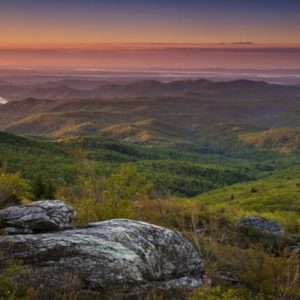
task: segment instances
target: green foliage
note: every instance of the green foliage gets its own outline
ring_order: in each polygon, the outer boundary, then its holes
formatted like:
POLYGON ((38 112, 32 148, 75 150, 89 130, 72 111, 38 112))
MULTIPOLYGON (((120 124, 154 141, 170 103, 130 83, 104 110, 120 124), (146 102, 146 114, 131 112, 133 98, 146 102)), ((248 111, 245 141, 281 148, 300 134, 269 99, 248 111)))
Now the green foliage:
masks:
MULTIPOLYGON (((252 179, 269 176, 278 170, 284 170, 288 167, 296 165, 299 160, 297 156, 275 153, 251 151, 245 152, 238 150, 231 152, 216 151, 215 153, 208 149, 187 145, 164 145, 150 146, 122 144, 105 138, 89 137, 77 137, 60 139, 32 138, 27 138, 4 133, 0 133, 0 161, 5 162, 8 166, 10 172, 19 172, 24 178, 34 181, 42 180, 44 184, 51 184, 55 190, 63 186, 75 184, 78 171, 78 162, 74 155, 75 149, 81 149, 86 152, 87 158, 98 176, 109 176, 123 163, 135 164, 140 173, 153 183, 155 189, 163 193, 191 197, 217 188, 252 179)), ((36 185, 36 198, 42 197, 44 192, 39 192, 36 185)), ((47 187, 39 187, 44 191, 47 187)))
POLYGON ((19 204, 24 201, 32 199, 31 188, 29 182, 20 177, 20 174, 16 173, 14 174, 5 172, 0 170, 0 208, 2 208, 10 205, 19 204))
MULTIPOLYGON (((297 287, 299 280, 295 273, 298 260, 288 260, 284 253, 290 239, 273 237, 253 230, 239 229, 235 224, 238 217, 255 214, 280 222, 288 233, 299 234, 300 230, 299 208, 300 204, 299 157, 296 155, 236 148, 225 149, 216 148, 213 153, 208 149, 188 145, 160 146, 146 146, 121 144, 107 139, 82 137, 56 140, 24 138, 4 133, 0 145, 0 159, 3 165, 8 165, 0 178, 0 187, 13 187, 14 195, 9 201, 9 205, 32 199, 51 198, 55 195, 75 207, 77 214, 77 224, 84 224, 114 218, 134 218, 185 231, 202 253, 208 274, 220 288, 204 288, 194 293, 199 299, 248 299, 247 291, 239 288, 228 288, 228 284, 216 275, 218 270, 227 270, 238 276, 243 286, 250 290, 254 299, 279 299, 284 293, 293 300, 300 296, 297 287), (166 195, 197 196, 193 198, 165 198, 166 195), (290 278, 296 278, 292 283, 290 278)), ((2 282, 3 290, 10 291, 12 286, 10 281, 5 278, 2 282)))
POLYGON ((249 180, 249 177, 244 174, 240 171, 213 165, 171 160, 156 160, 154 161, 143 161, 136 164, 139 169, 148 179, 152 181, 157 190, 165 190, 170 191, 171 194, 180 195, 194 196, 215 188, 228 185, 237 182, 249 180))
POLYGON ((104 196, 103 206, 106 213, 106 218, 119 218, 123 216, 127 216, 129 218, 134 216, 133 211, 133 206, 135 202, 146 197, 150 191, 151 185, 147 181, 142 175, 138 173, 137 169, 133 166, 127 165, 123 165, 117 172, 113 174, 105 181, 104 196))
POLYGON ((52 181, 46 182, 40 177, 42 176, 38 176, 38 177, 33 180, 32 180, 31 184, 34 197, 35 200, 51 200, 55 199, 55 193, 56 191, 52 181))
POLYGON ((104 184, 105 178, 104 180, 103 174, 99 174, 97 169, 97 165, 95 161, 89 159, 89 153, 85 150, 80 148, 73 151, 74 159, 76 164, 76 168, 78 176, 78 180, 87 193, 89 197, 94 201, 99 203, 103 201, 104 184))
POLYGON ((133 165, 122 165, 119 169, 109 176, 105 177, 101 176, 97 176, 93 167, 88 160, 84 159, 80 163, 81 171, 79 178, 81 184, 78 188, 80 191, 78 199, 74 200, 74 193, 62 189, 59 193, 59 197, 64 199, 72 204, 76 208, 77 214, 77 222, 81 224, 115 218, 133 218, 135 215, 135 204, 142 199, 147 197, 151 189, 151 185, 138 171, 133 165))
MULTIPOLYGON (((299 257, 290 255, 287 251, 291 242, 291 238, 287 236, 274 236, 247 228, 240 228, 230 216, 227 209, 216 209, 208 204, 206 205, 193 199, 178 200, 172 199, 152 200, 141 203, 140 211, 142 219, 147 221, 179 230, 187 235, 199 250, 205 262, 206 275, 212 280, 213 286, 218 285, 222 286, 221 290, 215 291, 209 288, 199 291, 198 299, 208 299, 212 298, 217 299, 227 296, 226 291, 233 284, 220 276, 220 272, 225 271, 235 275, 240 285, 245 286, 251 293, 247 299, 267 299, 272 300, 287 299, 294 300, 299 299, 300 293, 300 262, 299 257)), ((236 299, 244 299, 240 294, 236 299)), ((251 193, 249 187, 246 192, 251 193)))
POLYGON ((274 129, 256 133, 249 133, 241 135, 240 138, 243 142, 256 148, 260 149, 276 151, 283 153, 299 153, 300 149, 300 131, 296 129, 290 128, 278 128, 274 129))
POLYGON ((5 163, 8 167, 8 171, 12 173, 19 172, 24 178, 32 180, 40 176, 46 181, 50 180, 57 185, 62 185, 75 180, 75 172, 72 159, 65 151, 62 147, 52 140, 23 137, 6 133, 0 132, 0 163, 5 163))
POLYGON ((251 295, 247 290, 243 288, 239 288, 224 290, 221 286, 213 287, 204 286, 199 288, 194 292, 193 293, 191 297, 189 297, 189 300, 250 300, 254 299, 251 295))
MULTIPOLYGON (((47 281, 47 277, 44 278, 44 274, 36 273, 32 274, 30 269, 20 260, 9 259, 5 260, 2 260, 0 264, 0 300, 35 300, 39 299, 52 300, 58 300, 62 299, 67 300, 78 300, 83 298, 78 296, 79 282, 76 276, 73 275, 66 272, 59 284, 54 287, 47 281), (35 286, 33 276, 41 276, 40 280, 44 282, 39 286, 35 286)), ((83 299, 89 299, 88 297, 83 299)))
POLYGON ((295 257, 275 256, 269 253, 264 252, 259 246, 244 249, 235 245, 222 244, 215 241, 205 246, 209 249, 208 264, 213 260, 213 268, 220 270, 229 270, 238 277, 242 284, 246 286, 255 295, 263 295, 262 299, 298 299, 300 295, 299 285, 300 283, 300 276, 298 271, 299 267, 299 258, 295 257))
POLYGON ((287 231, 293 233, 300 233, 300 213, 299 209, 300 203, 300 193, 299 178, 292 178, 288 179, 275 177, 270 177, 268 178, 250 182, 237 184, 205 193, 195 198, 196 202, 207 205, 212 211, 217 211, 222 210, 233 219, 246 215, 259 215, 279 222, 284 225, 287 231))
POLYGON ((26 275, 27 275, 29 270, 25 267, 21 261, 10 259, 0 263, 0 300, 30 300, 30 288, 25 282, 26 275))

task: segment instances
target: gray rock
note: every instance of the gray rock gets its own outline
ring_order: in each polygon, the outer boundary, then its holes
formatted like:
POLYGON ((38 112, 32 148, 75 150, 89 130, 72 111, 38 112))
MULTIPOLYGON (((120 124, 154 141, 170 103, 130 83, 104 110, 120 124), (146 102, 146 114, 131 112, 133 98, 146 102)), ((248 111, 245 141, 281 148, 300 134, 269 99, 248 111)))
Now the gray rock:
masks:
POLYGON ((298 242, 300 241, 296 242, 289 246, 288 248, 291 253, 299 256, 300 258, 300 242, 298 242))
POLYGON ((235 285, 240 283, 240 282, 239 278, 232 273, 228 271, 221 271, 217 272, 217 274, 221 279, 222 280, 231 285, 235 285))
POLYGON ((268 220, 264 218, 257 216, 248 216, 241 218, 238 222, 239 227, 240 226, 251 227, 257 230, 265 232, 270 234, 279 236, 284 235, 284 230, 282 226, 277 222, 268 220))
POLYGON ((74 210, 61 201, 59 200, 48 200, 44 201, 37 201, 26 205, 22 205, 14 206, 0 210, 0 228, 7 228, 7 233, 11 234, 28 233, 32 233, 38 231, 42 232, 45 231, 53 231, 62 229, 68 227, 74 218, 74 210))
MULTIPOLYGON (((65 272, 75 275, 86 288, 98 291, 121 288, 123 292, 127 290, 133 292, 137 287, 154 287, 168 290, 173 289, 191 289, 201 285, 204 271, 203 264, 198 252, 188 240, 180 233, 157 226, 142 222, 121 219, 96 223, 80 228, 48 233, 4 236, 0 238, 0 248, 8 249, 0 260, 10 258, 21 259, 34 271, 51 276, 53 283, 59 282, 65 272)), ((35 276, 35 281, 40 279, 44 276, 35 276)))

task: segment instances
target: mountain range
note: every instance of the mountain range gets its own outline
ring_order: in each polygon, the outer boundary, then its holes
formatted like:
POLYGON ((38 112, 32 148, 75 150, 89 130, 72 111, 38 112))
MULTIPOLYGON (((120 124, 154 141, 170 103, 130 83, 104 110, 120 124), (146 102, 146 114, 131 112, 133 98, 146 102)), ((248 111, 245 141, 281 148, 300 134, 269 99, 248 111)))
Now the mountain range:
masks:
POLYGON ((0 107, 0 129, 14 133, 39 136, 43 135, 59 137, 74 136, 104 136, 128 143, 160 144, 165 143, 184 143, 200 145, 213 145, 231 146, 232 144, 265 149, 275 149, 279 151, 299 151, 299 132, 295 129, 300 127, 300 87, 276 85, 263 82, 240 80, 229 82, 213 82, 202 79, 194 81, 188 80, 183 81, 163 82, 153 80, 141 81, 127 84, 103 83, 95 87, 95 82, 80 80, 65 80, 61 82, 51 82, 38 86, 0 86, 0 96, 10 101, 0 107), (289 128, 289 130, 275 130, 278 128, 289 128))

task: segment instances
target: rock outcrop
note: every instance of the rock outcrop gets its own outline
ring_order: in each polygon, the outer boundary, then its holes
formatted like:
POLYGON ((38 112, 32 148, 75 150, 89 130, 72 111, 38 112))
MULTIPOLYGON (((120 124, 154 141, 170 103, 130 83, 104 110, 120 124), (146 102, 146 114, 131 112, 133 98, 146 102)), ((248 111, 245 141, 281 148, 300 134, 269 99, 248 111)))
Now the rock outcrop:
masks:
POLYGON ((26 233, 43 232, 60 230, 68 227, 73 220, 75 215, 73 209, 60 200, 49 200, 45 201, 38 201, 25 205, 14 206, 0 210, 0 228, 6 228, 6 232, 14 234, 19 233, 26 233))
MULTIPOLYGON (((48 233, 13 235, 0 237, 0 249, 8 249, 0 260, 9 258, 20 259, 29 266, 33 274, 38 272, 40 276, 34 276, 35 281, 42 280, 43 276, 48 276, 47 283, 54 286, 59 283, 64 274, 68 273, 77 277, 83 290, 87 289, 99 292, 103 295, 108 291, 112 291, 114 296, 120 288, 124 294, 121 298, 112 296, 108 299, 135 299, 134 294, 141 295, 141 291, 146 291, 149 287, 168 291, 175 290, 190 289, 201 285, 203 280, 203 263, 197 251, 191 243, 180 233, 169 230, 165 228, 141 222, 122 219, 114 220, 96 223, 80 228, 48 233), (131 293, 132 298, 125 298, 131 293)), ((174 296, 169 299, 182 299, 174 296)))
POLYGON ((242 227, 250 227, 263 232, 278 236, 284 235, 284 230, 282 226, 278 223, 274 221, 271 221, 261 217, 257 216, 247 216, 242 218, 238 221, 238 225, 242 227))

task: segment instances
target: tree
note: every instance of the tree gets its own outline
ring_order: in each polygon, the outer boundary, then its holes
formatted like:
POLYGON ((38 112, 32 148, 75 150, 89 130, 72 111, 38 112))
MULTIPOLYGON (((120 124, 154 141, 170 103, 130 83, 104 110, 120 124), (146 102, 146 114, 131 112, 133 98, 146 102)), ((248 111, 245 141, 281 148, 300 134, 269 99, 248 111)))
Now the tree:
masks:
POLYGON ((78 174, 78 178, 81 183, 88 194, 90 198, 96 202, 101 203, 103 202, 104 182, 104 178, 97 175, 96 170, 95 163, 88 159, 88 152, 83 149, 76 149, 72 153, 76 163, 76 167, 78 174))
POLYGON ((136 167, 129 165, 123 165, 117 172, 113 174, 105 180, 104 193, 104 201, 103 203, 107 217, 122 217, 126 216, 130 217, 133 211, 133 207, 135 202, 145 197, 149 193, 151 186, 142 175, 138 173, 136 167))
POLYGON ((40 200, 44 199, 51 200, 55 198, 55 193, 56 191, 52 182, 44 182, 41 176, 39 175, 33 180, 32 184, 32 188, 35 200, 40 200))
POLYGON ((76 164, 78 172, 78 179, 80 184, 79 188, 81 196, 76 201, 69 199, 70 204, 77 208, 77 222, 82 223, 97 221, 114 218, 130 218, 136 215, 135 209, 137 201, 147 197, 150 191, 151 186, 144 177, 140 174, 135 166, 128 164, 121 165, 119 169, 109 176, 101 176, 96 168, 100 165, 88 159, 88 152, 83 149, 77 149, 73 154, 76 164))

